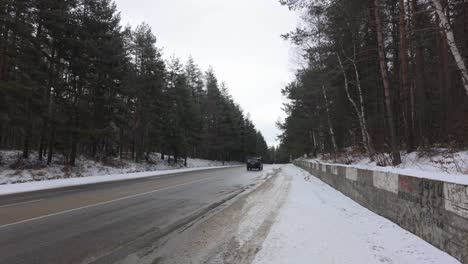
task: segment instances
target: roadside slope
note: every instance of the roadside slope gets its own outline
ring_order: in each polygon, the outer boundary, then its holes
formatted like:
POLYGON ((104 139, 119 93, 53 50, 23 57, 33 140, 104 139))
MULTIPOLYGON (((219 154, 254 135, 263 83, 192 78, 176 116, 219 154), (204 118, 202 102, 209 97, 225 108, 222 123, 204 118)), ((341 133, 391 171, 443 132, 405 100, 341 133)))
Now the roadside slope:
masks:
POLYGON ((0 195, 7 195, 37 191, 61 188, 94 184, 101 183, 114 182, 154 177, 175 174, 198 171, 219 169, 232 167, 236 166, 219 166, 215 167, 205 167, 193 168, 179 169, 156 171, 150 171, 134 173, 115 174, 96 176, 83 177, 75 178, 59 179, 40 181, 27 182, 14 184, 8 184, 0 185, 0 195))
POLYGON ((39 161, 36 152, 32 152, 29 158, 23 158, 20 151, 8 151, 0 150, 0 185, 14 184, 61 179, 72 179, 88 177, 101 176, 141 173, 159 171, 170 171, 178 169, 214 167, 220 167, 232 165, 242 165, 238 162, 226 162, 210 160, 187 158, 187 162, 186 167, 181 159, 178 163, 174 163, 173 157, 167 155, 163 160, 160 153, 151 153, 146 161, 139 162, 135 162, 131 160, 112 157, 107 158, 105 161, 97 161, 81 156, 77 157, 76 166, 72 167, 68 166, 63 155, 56 155, 50 164, 47 164, 45 160, 39 161))

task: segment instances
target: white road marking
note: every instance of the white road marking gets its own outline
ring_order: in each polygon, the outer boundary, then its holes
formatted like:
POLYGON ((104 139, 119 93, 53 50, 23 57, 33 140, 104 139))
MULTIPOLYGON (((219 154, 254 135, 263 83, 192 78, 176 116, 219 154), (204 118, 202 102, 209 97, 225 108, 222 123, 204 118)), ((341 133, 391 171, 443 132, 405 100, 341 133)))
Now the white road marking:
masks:
POLYGON ((36 202, 43 200, 44 199, 37 199, 39 200, 35 200, 24 202, 12 204, 9 204, 0 206, 0 208, 9 207, 19 205, 31 203, 36 202))
POLYGON ((112 203, 114 202, 123 200, 137 197, 165 190, 171 189, 182 186, 207 180, 213 178, 218 177, 216 176, 207 178, 180 184, 173 186, 155 190, 142 193, 128 196, 108 201, 98 203, 81 207, 50 214, 32 218, 8 224, 2 225, 1 224, 0 229, 3 228, 19 224, 28 222, 45 218, 54 216, 71 212, 89 208, 101 205, 112 203))

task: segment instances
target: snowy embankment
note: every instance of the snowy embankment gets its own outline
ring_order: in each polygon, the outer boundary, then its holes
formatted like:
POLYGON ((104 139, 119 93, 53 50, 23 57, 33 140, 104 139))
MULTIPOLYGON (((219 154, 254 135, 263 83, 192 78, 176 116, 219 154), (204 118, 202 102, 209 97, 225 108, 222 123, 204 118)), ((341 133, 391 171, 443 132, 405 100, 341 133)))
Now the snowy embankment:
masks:
POLYGON ((439 148, 424 152, 402 153, 402 163, 396 167, 390 166, 379 166, 364 155, 357 154, 353 154, 349 151, 339 156, 336 160, 329 157, 320 156, 316 159, 307 159, 307 160, 329 165, 338 165, 363 169, 378 171, 388 172, 420 178, 424 178, 460 184, 468 185, 468 151, 459 151, 457 152, 439 148))
POLYGON ((3 195, 43 190, 59 188, 76 186, 92 184, 108 182, 113 182, 134 179, 144 178, 187 172, 211 169, 225 168, 230 166, 214 166, 210 167, 190 168, 182 169, 178 169, 155 171, 142 172, 136 173, 114 174, 98 176, 93 176, 77 178, 57 179, 28 182, 16 184, 8 184, 0 185, 0 195, 3 195))
MULTIPOLYGON (((97 176, 117 179, 131 177, 138 177, 148 172, 153 176, 155 171, 166 171, 163 173, 172 173, 168 170, 194 168, 217 167, 222 166, 239 165, 239 163, 233 162, 224 162, 188 158, 186 168, 181 161, 176 164, 168 162, 168 158, 162 160, 160 154, 151 154, 149 162, 138 163, 126 160, 112 159, 105 162, 98 162, 81 157, 77 158, 76 167, 70 167, 64 165, 63 157, 56 155, 51 165, 47 166, 44 161, 38 161, 34 152, 29 159, 22 159, 20 151, 0 151, 0 186, 7 184, 46 181, 61 179, 71 179, 76 182, 86 182, 91 180, 80 179, 97 176)), ((181 172, 184 170, 176 170, 181 172)))
POLYGON ((375 214, 301 169, 292 165, 283 167, 283 174, 292 177, 292 184, 286 201, 253 263, 259 264, 268 263, 318 263, 322 264, 341 263, 404 263, 413 264, 438 263, 451 264, 460 263, 452 257, 386 219, 375 214))

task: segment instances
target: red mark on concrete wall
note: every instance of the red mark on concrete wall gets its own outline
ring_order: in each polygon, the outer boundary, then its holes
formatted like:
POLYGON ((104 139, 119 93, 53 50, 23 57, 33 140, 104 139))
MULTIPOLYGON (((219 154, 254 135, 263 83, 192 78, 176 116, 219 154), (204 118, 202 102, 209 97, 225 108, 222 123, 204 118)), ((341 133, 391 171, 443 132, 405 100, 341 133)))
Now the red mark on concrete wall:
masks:
POLYGON ((409 177, 401 176, 399 176, 399 186, 400 190, 402 190, 406 192, 412 192, 412 186, 411 181, 409 177))

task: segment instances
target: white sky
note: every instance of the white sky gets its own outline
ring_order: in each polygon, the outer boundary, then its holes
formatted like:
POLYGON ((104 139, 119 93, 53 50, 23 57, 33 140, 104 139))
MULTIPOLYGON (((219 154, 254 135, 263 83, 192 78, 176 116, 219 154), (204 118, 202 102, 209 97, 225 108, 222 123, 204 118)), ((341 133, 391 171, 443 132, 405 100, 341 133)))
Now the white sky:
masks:
POLYGON ((280 38, 280 34, 286 33, 294 29, 299 19, 295 13, 280 5, 278 0, 121 0, 115 0, 118 9, 121 13, 123 25, 128 24, 134 26, 146 21, 151 27, 158 40, 157 46, 163 49, 164 58, 168 58, 174 54, 184 62, 191 55, 204 71, 211 65, 214 69, 219 81, 225 81, 234 99, 251 118, 257 128, 261 131, 269 145, 274 145, 278 144, 276 137, 279 132, 275 125, 275 121, 284 115, 281 109, 283 100, 280 91, 293 77, 293 66, 290 59, 292 48, 288 43, 280 38))

